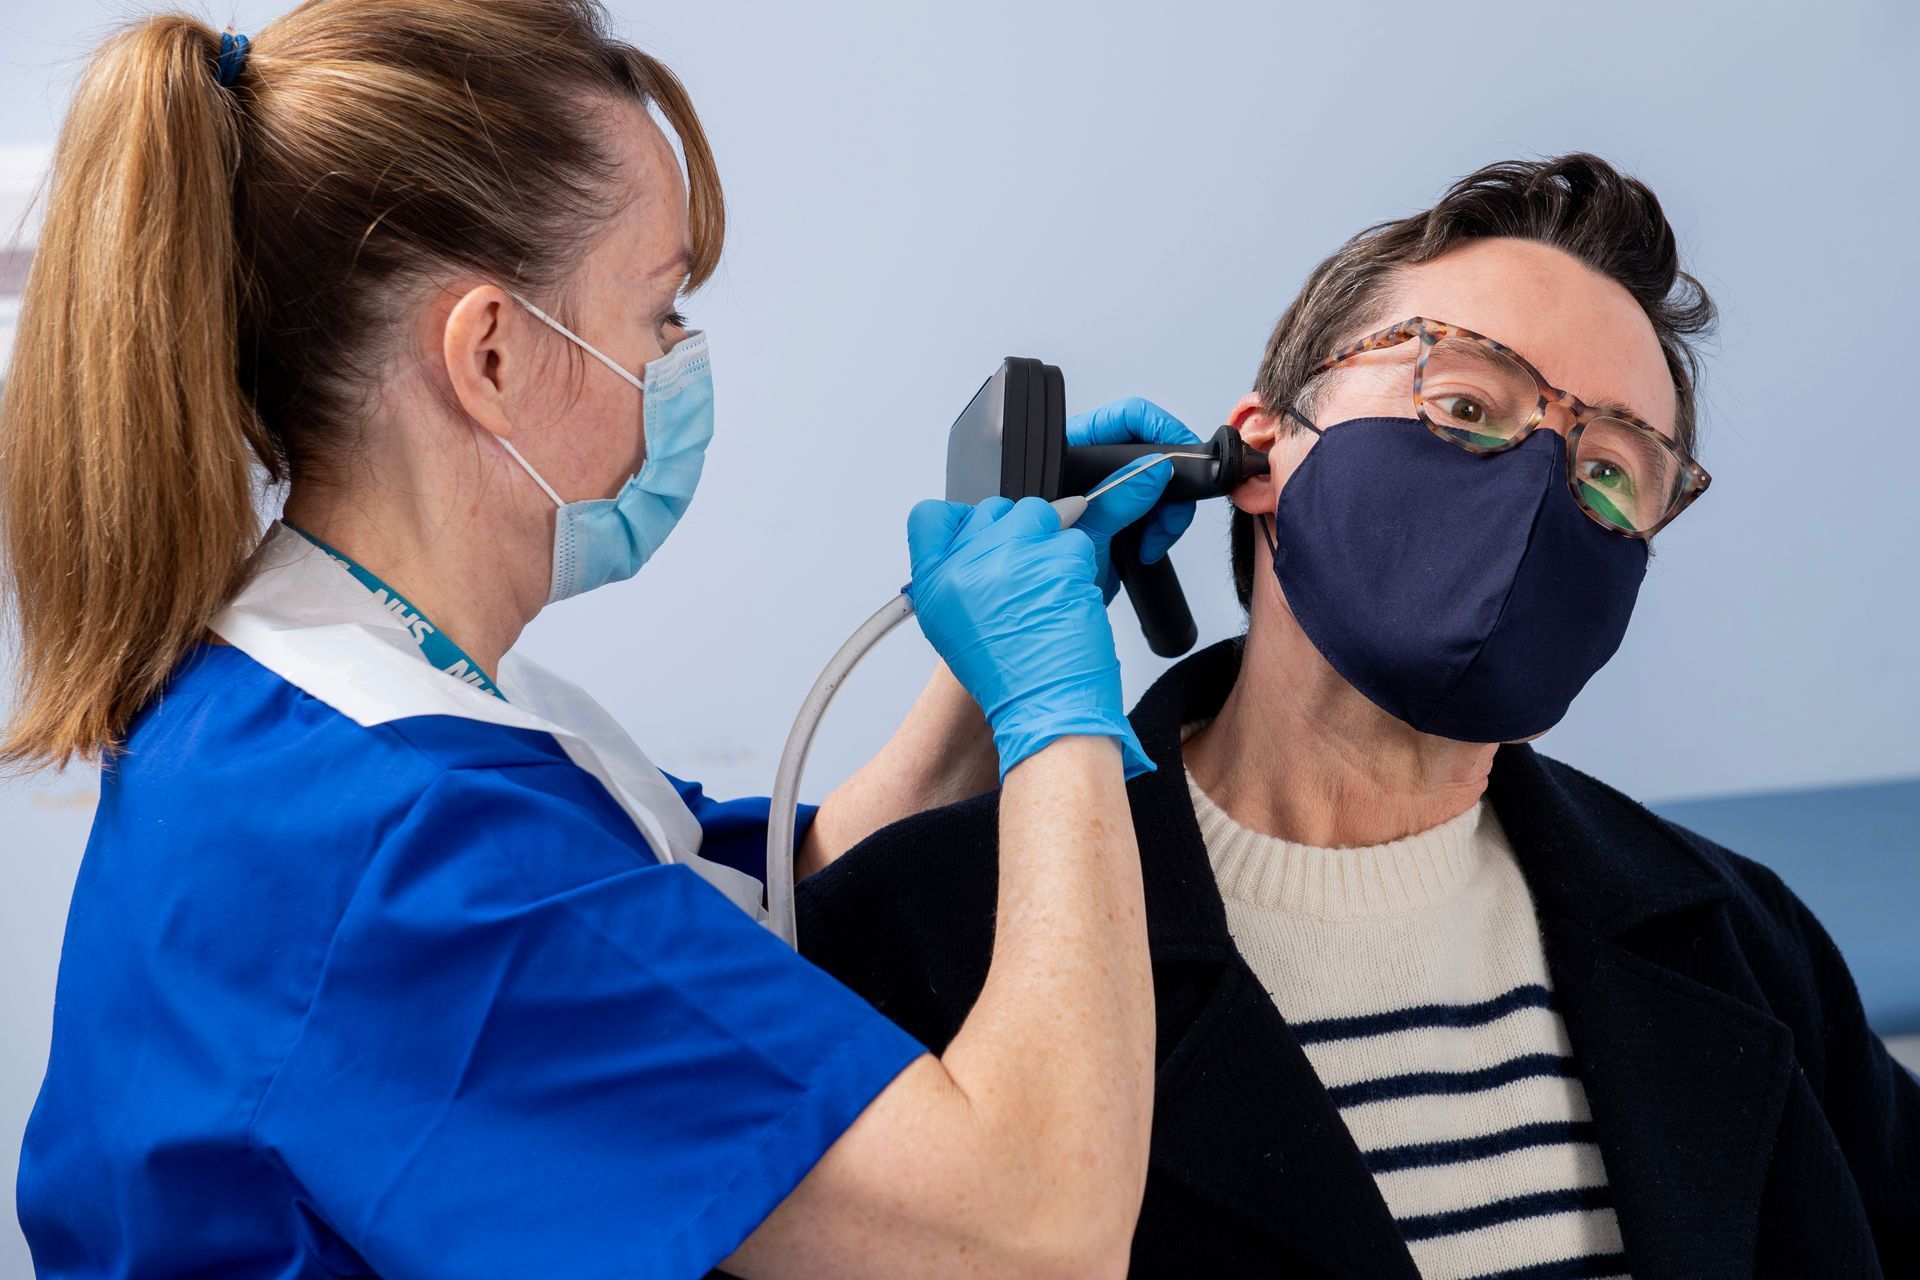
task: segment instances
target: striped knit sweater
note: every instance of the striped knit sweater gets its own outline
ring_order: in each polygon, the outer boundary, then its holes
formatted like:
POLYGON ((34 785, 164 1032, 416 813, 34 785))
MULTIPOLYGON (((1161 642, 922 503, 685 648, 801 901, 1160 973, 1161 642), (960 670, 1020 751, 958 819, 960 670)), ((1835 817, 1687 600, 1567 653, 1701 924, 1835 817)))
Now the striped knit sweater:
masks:
POLYGON ((1329 849, 1296 844, 1241 827, 1188 777, 1189 787, 1237 947, 1285 1016, 1363 1154, 1424 1280, 1590 1280, 1627 1274, 1619 1229, 1563 1021, 1555 1011, 1531 897, 1496 816, 1483 802, 1432 830, 1372 847, 1329 849))

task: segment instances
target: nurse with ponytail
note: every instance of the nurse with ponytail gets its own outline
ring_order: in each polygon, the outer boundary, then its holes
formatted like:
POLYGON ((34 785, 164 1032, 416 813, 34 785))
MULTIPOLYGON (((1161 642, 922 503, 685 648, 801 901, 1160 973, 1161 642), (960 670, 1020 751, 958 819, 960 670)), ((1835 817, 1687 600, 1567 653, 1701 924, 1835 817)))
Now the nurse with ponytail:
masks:
MULTIPOLYGON (((24 1139, 19 1214, 41 1276, 698 1277, 719 1266, 748 1277, 1122 1274, 1147 1167, 1153 1029, 1139 868, 1122 780, 1143 765, 1126 720, 1101 587, 1106 538, 1155 503, 1163 472, 1119 489, 1068 531, 1044 504, 923 505, 910 524, 911 593, 944 666, 892 742, 810 820, 803 870, 907 813, 1004 782, 996 949, 985 991, 939 1058, 764 930, 757 848, 767 802, 718 803, 662 773, 583 691, 511 651, 541 608, 636 574, 692 499, 714 418, 707 342, 677 308, 716 268, 724 223, 715 163, 686 92, 664 65, 611 37, 590 0, 311 0, 247 39, 174 15, 138 21, 97 54, 67 115, 0 416, 0 547, 18 669, 0 756, 16 772, 85 761, 101 767, 101 800, 70 910, 46 1079, 24 1139)), ((1136 437, 1179 439, 1180 428, 1142 413, 1136 437)), ((635 602, 634 627, 669 624, 635 602)))

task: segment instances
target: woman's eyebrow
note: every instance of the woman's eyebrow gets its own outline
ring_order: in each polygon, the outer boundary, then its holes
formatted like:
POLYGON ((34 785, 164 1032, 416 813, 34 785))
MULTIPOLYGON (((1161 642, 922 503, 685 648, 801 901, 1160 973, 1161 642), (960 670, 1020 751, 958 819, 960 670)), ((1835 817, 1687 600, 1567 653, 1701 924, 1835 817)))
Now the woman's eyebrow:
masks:
POLYGON ((647 280, 651 281, 676 270, 682 276, 690 274, 693 260, 691 248, 682 248, 677 255, 660 265, 647 276, 647 280))

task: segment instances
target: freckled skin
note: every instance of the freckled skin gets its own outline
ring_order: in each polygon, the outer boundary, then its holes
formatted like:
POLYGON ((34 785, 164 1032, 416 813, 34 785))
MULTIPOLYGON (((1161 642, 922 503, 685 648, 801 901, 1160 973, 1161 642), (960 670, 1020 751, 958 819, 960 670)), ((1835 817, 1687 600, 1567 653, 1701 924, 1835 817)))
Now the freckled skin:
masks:
MULTIPOLYGON (((287 519, 378 570, 489 672, 546 600, 551 573, 555 504, 489 435, 510 441, 564 501, 612 497, 644 461, 643 393, 516 304, 498 277, 456 275, 424 294, 384 384, 369 393, 370 410, 352 483, 337 487, 295 484, 286 503, 287 519)), ((644 110, 632 104, 607 103, 607 143, 615 160, 615 211, 595 228, 563 296, 534 298, 590 343, 637 376, 684 334, 661 320, 673 307, 689 242, 686 187, 670 145, 644 110)))
MULTIPOLYGON (((636 376, 684 336, 683 331, 658 321, 671 308, 684 272, 676 265, 657 277, 654 270, 672 262, 689 244, 686 187, 673 152, 661 130, 638 108, 619 108, 629 127, 611 131, 609 139, 628 187, 628 199, 596 235, 569 296, 563 323, 636 376)), ((532 336, 538 373, 513 425, 513 443, 565 500, 612 497, 645 460, 642 393, 535 320, 532 336)))

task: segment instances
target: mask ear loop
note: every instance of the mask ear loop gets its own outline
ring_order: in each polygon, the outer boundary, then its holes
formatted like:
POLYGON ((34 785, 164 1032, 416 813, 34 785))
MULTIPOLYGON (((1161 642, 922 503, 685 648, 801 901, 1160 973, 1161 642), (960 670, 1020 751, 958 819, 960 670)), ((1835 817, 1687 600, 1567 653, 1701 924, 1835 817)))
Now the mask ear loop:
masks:
MULTIPOLYGON (((1272 513, 1268 513, 1261 516, 1258 523, 1269 550, 1270 558, 1277 561, 1277 536, 1272 513)), ((1301 426, 1312 433, 1317 438, 1323 436, 1324 431, 1306 417, 1290 404, 1283 412, 1282 417, 1290 417, 1301 426)), ((1279 495, 1276 491, 1276 509, 1279 495)))
POLYGON ((533 303, 515 292, 508 291, 509 296, 540 320, 593 356, 645 395, 645 384, 630 371, 609 356, 599 350, 533 303))
POLYGON ((1269 572, 1266 576, 1277 603, 1285 610, 1291 612, 1279 583, 1277 568, 1278 564, 1278 556, 1276 532, 1272 514, 1263 514, 1257 522, 1266 541, 1269 551, 1269 572))
MULTIPOLYGON (((509 289, 507 295, 533 315, 597 359, 645 395, 645 384, 613 359, 600 351, 529 300, 509 289)), ((567 504, 521 454, 508 438, 496 434, 495 438, 555 504, 557 508, 564 509, 567 504)))
POLYGON ((554 503, 559 508, 564 508, 566 504, 557 493, 524 458, 513 444, 505 437, 496 435, 495 438, 510 455, 526 472, 554 503))

